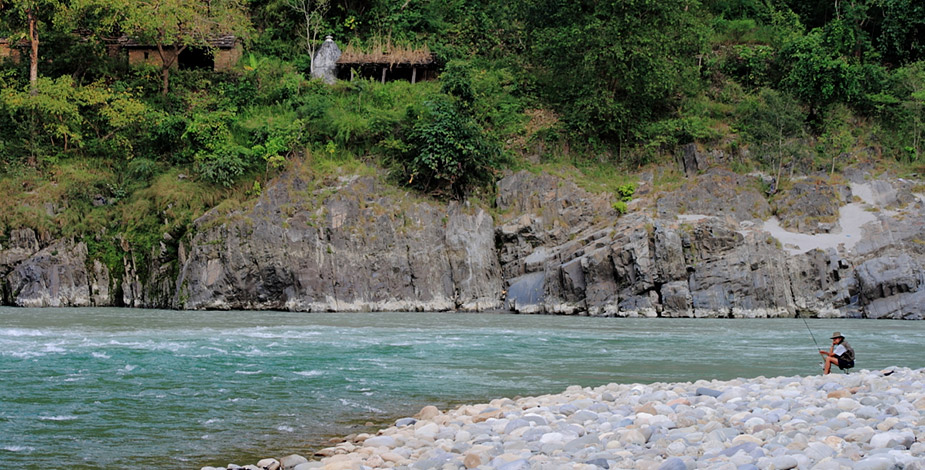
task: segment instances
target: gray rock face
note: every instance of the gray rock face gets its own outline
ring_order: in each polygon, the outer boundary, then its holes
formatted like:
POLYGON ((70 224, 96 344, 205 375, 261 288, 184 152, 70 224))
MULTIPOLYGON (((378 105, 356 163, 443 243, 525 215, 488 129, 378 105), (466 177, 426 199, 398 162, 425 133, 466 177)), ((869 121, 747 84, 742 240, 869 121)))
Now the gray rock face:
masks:
POLYGON ((343 181, 332 195, 328 187, 313 194, 306 181, 294 176, 267 189, 251 211, 223 215, 213 212, 196 221, 199 228, 177 282, 175 307, 198 309, 279 309, 303 311, 369 311, 392 310, 428 311, 497 309, 500 305, 501 285, 497 260, 493 257, 494 227, 492 219, 486 212, 455 205, 445 209, 423 202, 406 202, 386 196, 373 178, 355 178, 343 181))
POLYGON ((87 271, 87 247, 82 243, 73 243, 62 241, 36 252, 18 264, 4 279, 4 291, 9 292, 9 302, 15 305, 25 307, 73 307, 94 305, 94 299, 100 299, 99 291, 91 295, 91 283, 98 286, 101 280, 108 284, 108 273, 103 266, 97 266, 98 271, 92 273, 87 271), (91 278, 91 274, 98 274, 102 279, 98 280, 91 278))
POLYGON ((6 246, 0 245, 0 267, 10 266, 20 262, 28 258, 35 253, 39 251, 40 247, 34 231, 30 229, 20 229, 10 231, 9 241, 6 246))
POLYGON ((656 204, 657 213, 659 218, 671 219, 680 214, 697 214, 723 218, 731 218, 737 221, 756 220, 763 220, 771 215, 771 207, 760 190, 760 184, 756 179, 737 174, 727 170, 715 168, 700 176, 691 179, 679 190, 660 196, 656 204))
POLYGON ((861 302, 870 303, 874 300, 917 291, 923 283, 923 271, 906 253, 896 256, 881 256, 866 261, 857 268, 857 274, 860 286, 861 302))
MULTIPOLYGON (((323 182, 309 180, 294 172, 269 185, 251 207, 224 213, 213 210, 195 222, 194 234, 175 244, 168 234, 143 257, 122 241, 123 262, 116 273, 88 255, 83 243, 39 240, 31 229, 10 231, 0 246, 0 298, 3 304, 29 306, 117 305, 195 309, 278 309, 308 311, 413 310, 505 310, 529 313, 664 317, 755 317, 806 316, 925 319, 925 207, 910 182, 852 179, 851 193, 866 201, 890 205, 868 213, 856 244, 792 254, 758 224, 771 213, 757 178, 699 166, 679 191, 659 195, 643 180, 628 214, 617 216, 611 194, 591 194, 572 183, 546 174, 512 173, 498 181, 496 216, 464 203, 439 204, 388 188, 371 177, 351 177, 323 182)), ((794 213, 825 191, 794 184, 794 194, 778 193, 778 201, 791 201, 794 213)), ((842 187, 825 200, 848 200, 842 187)))
MULTIPOLYGON (((871 231, 852 254, 829 248, 789 256, 769 233, 748 228, 771 211, 759 193, 760 187, 742 176, 714 169, 688 182, 681 191, 658 198, 655 218, 640 210, 615 219, 595 217, 595 211, 611 202, 567 184, 552 183, 549 176, 521 173, 507 177, 498 184, 499 207, 517 209, 498 226, 499 257, 507 288, 507 307, 521 313, 555 313, 618 316, 727 317, 774 317, 804 314, 827 317, 922 318, 923 258, 917 243, 897 255, 881 255, 883 251, 897 250, 897 240, 925 239, 920 217, 898 218, 889 230, 871 231), (549 213, 555 210, 565 223, 551 225, 549 213)), ((795 195, 783 194, 784 200, 796 199, 791 208, 809 204, 803 196, 811 190, 799 185, 795 195)), ((827 200, 847 200, 846 188, 838 188, 827 200)), ((880 185, 880 194, 891 194, 880 185)))
POLYGON ((733 223, 713 218, 689 226, 674 220, 654 219, 643 214, 631 214, 618 219, 594 217, 594 211, 610 205, 610 201, 564 184, 551 184, 546 177, 521 173, 499 183, 499 200, 526 212, 498 228, 498 238, 502 241, 501 262, 504 274, 515 274, 508 287, 508 307, 520 312, 567 313, 614 316, 737 316, 772 316, 793 315, 795 308, 787 278, 778 275, 786 271, 786 256, 764 236, 737 232, 733 223), (568 212, 559 213, 568 221, 550 231, 538 231, 536 226, 548 222, 538 213, 530 214, 531 209, 542 206, 530 202, 540 200, 546 213, 552 207, 565 208, 568 212), (567 201, 595 201, 572 205, 567 201))
POLYGON ((795 182, 790 190, 783 193, 775 199, 776 213, 783 227, 803 233, 828 233, 836 227, 839 215, 839 209, 842 205, 850 200, 851 192, 847 186, 832 186, 818 180, 803 180, 795 182))
POLYGON ((798 311, 813 312, 818 316, 829 317, 860 317, 859 305, 857 301, 858 281, 848 261, 840 256, 833 248, 825 251, 813 250, 801 256, 788 257, 787 261, 795 303, 798 311))

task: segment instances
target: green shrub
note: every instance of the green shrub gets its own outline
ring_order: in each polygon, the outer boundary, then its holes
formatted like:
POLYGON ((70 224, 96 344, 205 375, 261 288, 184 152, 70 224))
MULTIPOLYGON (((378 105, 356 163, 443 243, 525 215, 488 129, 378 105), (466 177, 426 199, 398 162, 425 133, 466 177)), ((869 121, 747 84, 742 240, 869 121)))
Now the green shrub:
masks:
POLYGON ((617 187, 617 193, 619 197, 621 202, 629 202, 634 194, 636 189, 634 184, 630 183, 626 183, 617 187))
POLYGON ((733 54, 726 57, 721 66, 722 73, 735 79, 740 83, 751 88, 770 85, 774 63, 773 62, 776 52, 772 47, 765 45, 736 45, 732 47, 733 54))
POLYGON ((199 173, 206 181, 226 187, 232 187, 236 181, 250 166, 249 159, 250 153, 244 148, 230 143, 212 152, 196 154, 197 167, 199 173))
POLYGON ((400 177, 413 186, 428 192, 446 194, 459 198, 463 197, 473 186, 490 182, 501 157, 500 146, 487 135, 472 119, 462 112, 451 102, 445 100, 426 103, 424 111, 413 118, 414 124, 407 139, 410 149, 399 157, 405 173, 400 177))
POLYGON ((471 71, 468 63, 463 61, 455 60, 447 63, 440 75, 441 91, 454 97, 459 100, 460 104, 464 107, 469 107, 475 99, 472 84, 471 71))
POLYGON ((631 201, 636 189, 634 183, 626 183, 616 187, 616 194, 619 199, 612 204, 612 208, 620 215, 625 214, 628 210, 628 205, 627 203, 631 201))
POLYGON ((250 148, 251 160, 255 162, 264 162, 267 170, 278 169, 293 150, 302 146, 305 140, 304 122, 296 117, 296 113, 287 106, 270 106, 250 109, 247 115, 235 121, 235 128, 241 132, 238 140, 246 142, 250 148))
POLYGON ((626 202, 621 200, 617 201, 615 201, 612 205, 612 207, 617 213, 621 215, 626 213, 628 210, 628 206, 626 202))

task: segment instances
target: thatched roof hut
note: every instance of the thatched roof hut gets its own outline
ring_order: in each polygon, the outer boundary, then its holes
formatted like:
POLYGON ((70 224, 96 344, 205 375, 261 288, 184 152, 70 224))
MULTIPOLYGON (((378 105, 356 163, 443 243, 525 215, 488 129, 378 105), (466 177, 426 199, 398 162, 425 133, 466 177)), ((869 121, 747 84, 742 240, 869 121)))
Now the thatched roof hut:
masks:
POLYGON ((428 80, 435 79, 437 70, 434 56, 426 46, 419 48, 412 48, 392 45, 389 41, 384 44, 376 44, 368 49, 362 50, 349 44, 345 48, 337 61, 338 69, 338 78, 352 80, 358 76, 377 79, 383 82, 391 80, 406 80, 412 83, 421 80, 428 80))

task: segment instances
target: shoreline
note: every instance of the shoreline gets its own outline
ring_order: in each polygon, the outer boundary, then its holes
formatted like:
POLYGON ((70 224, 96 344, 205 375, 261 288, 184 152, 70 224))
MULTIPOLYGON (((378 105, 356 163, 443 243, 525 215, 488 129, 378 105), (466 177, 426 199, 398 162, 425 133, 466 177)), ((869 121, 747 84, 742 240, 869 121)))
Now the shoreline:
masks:
POLYGON ((574 468, 579 469, 619 468, 674 470, 701 468, 744 469, 888 469, 894 467, 925 470, 925 370, 894 367, 882 370, 859 370, 844 374, 743 379, 641 384, 611 384, 594 387, 571 386, 561 393, 514 399, 501 398, 482 404, 459 406, 444 412, 428 405, 413 417, 399 419, 392 425, 376 432, 348 436, 342 443, 317 451, 311 460, 296 455, 263 459, 255 465, 202 468, 238 468, 276 470, 395 468, 472 468, 505 470, 574 468))

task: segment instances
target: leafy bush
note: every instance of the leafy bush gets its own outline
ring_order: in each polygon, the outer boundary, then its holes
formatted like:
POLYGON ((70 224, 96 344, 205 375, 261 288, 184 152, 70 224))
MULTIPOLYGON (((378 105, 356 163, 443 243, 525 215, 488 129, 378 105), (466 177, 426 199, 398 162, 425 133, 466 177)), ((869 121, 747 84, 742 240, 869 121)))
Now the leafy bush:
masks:
POLYGON ((756 95, 749 95, 738 104, 736 126, 744 135, 746 142, 755 144, 757 160, 771 168, 777 166, 778 174, 786 159, 795 154, 791 148, 793 140, 803 136, 805 113, 800 105, 790 94, 763 87, 756 95))
POLYGON ((475 121, 460 111, 453 103, 444 100, 426 103, 423 112, 413 118, 414 124, 407 138, 409 149, 399 157, 405 172, 402 176, 410 185, 428 192, 448 194, 461 199, 475 185, 491 182, 500 159, 500 148, 496 142, 490 139, 475 121))
POLYGON ((770 144, 789 139, 799 135, 803 129, 803 123, 805 114, 800 105, 791 95, 768 88, 761 88, 757 94, 748 96, 738 104, 736 127, 743 131, 749 142, 757 144, 770 144))
POLYGON ((628 205, 627 203, 631 201, 636 189, 634 184, 630 183, 626 183, 616 187, 616 192, 619 199, 612 204, 612 208, 619 214, 625 214, 628 210, 628 205))
POLYGON ((635 0, 616 2, 599 2, 585 1, 569 3, 548 0, 531 3, 525 15, 526 29, 530 45, 531 71, 535 71, 540 94, 555 106, 573 134, 599 139, 606 142, 624 142, 632 139, 642 126, 670 115, 684 96, 697 90, 697 61, 692 59, 705 49, 707 29, 698 13, 684 0, 659 1, 635 0), (645 11, 644 15, 631 13, 645 11))
POLYGON ((612 207, 619 215, 625 214, 628 210, 628 206, 626 202, 621 200, 617 200, 619 201, 615 201, 612 205, 612 207))
POLYGON ((818 140, 817 149, 817 161, 816 168, 821 169, 827 169, 832 172, 848 163, 846 159, 852 152, 858 141, 858 136, 854 134, 859 128, 856 122, 856 118, 850 109, 845 105, 840 104, 833 106, 826 110, 821 133, 818 140))
POLYGON ((636 189, 634 184, 630 183, 626 183, 617 187, 617 193, 619 197, 622 202, 629 202, 634 194, 636 189))
POLYGON ((897 69, 889 76, 888 85, 881 93, 871 96, 876 113, 880 116, 884 124, 881 136, 885 147, 898 159, 905 162, 915 162, 920 160, 925 153, 925 93, 925 60, 897 69))
POLYGON ((485 128, 499 137, 519 134, 526 119, 524 112, 524 106, 520 96, 521 88, 514 73, 508 67, 501 67, 494 64, 484 64, 474 63, 475 68, 471 73, 471 89, 473 93, 473 100, 469 109, 474 118, 485 128))
POLYGON ((861 104, 869 92, 880 88, 884 77, 884 69, 878 65, 862 62, 853 57, 844 55, 830 47, 822 30, 815 30, 806 35, 798 37, 788 43, 781 52, 779 65, 784 72, 782 83, 784 88, 815 108, 838 102, 853 105, 861 104))
POLYGON ((198 154, 196 160, 198 169, 200 174, 206 181, 227 187, 231 187, 236 181, 250 166, 250 162, 248 161, 249 153, 242 147, 230 144, 221 147, 212 152, 198 154))
POLYGON ((457 98, 463 107, 469 107, 475 99, 472 87, 471 71, 468 63, 460 60, 456 60, 448 62, 441 73, 440 79, 442 92, 448 94, 457 98))
POLYGON ((772 47, 764 45, 733 45, 734 56, 728 58, 722 65, 722 69, 725 74, 735 79, 744 85, 752 88, 772 84, 772 78, 773 60, 776 52, 772 47))
POLYGON ((264 108, 251 108, 248 114, 236 121, 236 128, 241 131, 240 140, 246 141, 254 162, 264 162, 267 170, 279 168, 283 163, 287 155, 304 143, 304 122, 296 117, 296 113, 288 107, 280 106, 272 106, 264 108))

